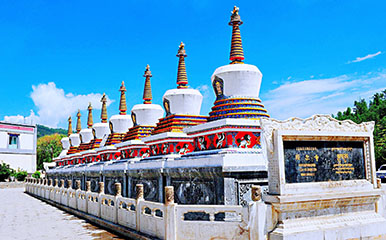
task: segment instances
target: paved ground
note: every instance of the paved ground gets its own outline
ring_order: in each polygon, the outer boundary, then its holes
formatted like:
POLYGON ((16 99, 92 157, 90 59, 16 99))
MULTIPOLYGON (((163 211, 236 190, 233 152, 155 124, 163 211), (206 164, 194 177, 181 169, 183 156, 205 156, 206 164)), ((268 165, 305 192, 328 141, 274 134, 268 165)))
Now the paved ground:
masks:
POLYGON ((0 182, 0 189, 7 188, 24 188, 25 184, 24 182, 0 182))
POLYGON ((66 213, 52 206, 30 196, 24 193, 24 188, 10 188, 6 189, 0 189, 0 240, 13 240, 36 239, 42 240, 49 239, 57 240, 68 239, 74 240, 93 239, 122 239, 115 235, 92 225, 83 220, 66 213))

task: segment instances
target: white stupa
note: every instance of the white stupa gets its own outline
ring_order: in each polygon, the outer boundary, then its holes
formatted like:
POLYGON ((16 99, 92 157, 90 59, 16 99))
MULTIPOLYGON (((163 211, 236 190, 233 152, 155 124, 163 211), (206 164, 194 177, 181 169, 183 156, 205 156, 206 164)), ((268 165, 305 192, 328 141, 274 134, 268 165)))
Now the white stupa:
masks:
POLYGON ((81 143, 79 147, 79 149, 80 151, 87 150, 91 148, 92 141, 94 140, 94 137, 92 129, 93 122, 92 115, 92 108, 91 103, 89 103, 88 110, 88 115, 87 128, 82 129, 79 134, 80 134, 81 143))
POLYGON ((244 64, 244 55, 241 38, 239 26, 243 23, 240 18, 237 7, 235 7, 232 13, 231 20, 229 23, 233 28, 232 35, 231 51, 230 56, 231 63, 227 65, 217 68, 214 72, 211 78, 213 88, 217 97, 208 120, 211 121, 227 118, 237 118, 258 119, 262 117, 269 117, 259 97, 260 86, 262 79, 262 74, 256 66, 248 64, 244 64))
POLYGON ((123 138, 126 133, 133 125, 132 121, 130 116, 126 114, 127 109, 126 104, 126 99, 125 95, 126 89, 124 85, 124 82, 122 80, 122 84, 119 91, 121 92, 120 104, 119 106, 120 114, 116 115, 113 115, 110 119, 109 123, 111 132, 106 142, 105 146, 110 145, 112 145, 121 142, 123 138))
POLYGON ((149 65, 147 65, 144 75, 145 79, 145 84, 143 98, 144 101, 143 104, 138 104, 134 105, 131 111, 131 115, 132 121, 134 125, 127 133, 124 139, 125 141, 128 140, 140 139, 144 137, 149 136, 159 120, 164 115, 164 111, 160 105, 152 103, 152 97, 151 84, 150 79, 152 76, 149 65))
MULTIPOLYGON (((69 136, 70 147, 67 153, 68 154, 73 154, 77 152, 78 152, 78 148, 81 142, 80 135, 79 133, 81 129, 80 116, 80 112, 78 109, 77 118, 77 122, 76 133, 72 133, 71 116, 69 119, 69 130, 71 126, 71 133, 69 136)), ((69 131, 70 133, 70 130, 69 131)))
POLYGON ((185 64, 185 57, 187 57, 186 52, 184 48, 185 44, 181 42, 178 52, 177 57, 179 57, 179 61, 177 77, 177 85, 178 85, 176 89, 171 89, 166 91, 163 97, 163 102, 166 112, 167 116, 176 114, 177 115, 200 115, 201 106, 203 97, 199 91, 195 89, 189 89, 187 85, 188 83, 185 64))
POLYGON ((101 115, 101 122, 99 123, 95 123, 92 127, 92 129, 94 137, 94 142, 92 148, 96 148, 100 147, 100 144, 103 139, 108 137, 110 133, 110 128, 108 123, 107 122, 107 109, 106 105, 107 101, 106 96, 104 93, 101 99, 102 104, 101 115))

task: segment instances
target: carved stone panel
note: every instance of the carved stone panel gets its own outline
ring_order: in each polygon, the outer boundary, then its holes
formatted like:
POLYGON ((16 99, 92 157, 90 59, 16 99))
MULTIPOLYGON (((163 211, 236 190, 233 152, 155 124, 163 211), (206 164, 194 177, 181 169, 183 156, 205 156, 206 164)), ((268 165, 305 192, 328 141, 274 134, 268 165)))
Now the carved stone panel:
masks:
POLYGON ((87 177, 86 181, 90 181, 91 182, 90 187, 91 185, 91 192, 99 192, 99 186, 98 181, 99 183, 99 177, 87 177))
POLYGON ((218 198, 222 198, 216 194, 216 187, 214 179, 206 179, 195 177, 192 178, 180 178, 171 180, 171 184, 175 190, 175 199, 178 204, 218 204, 218 198))
POLYGON ((105 180, 105 193, 111 195, 115 195, 116 190, 115 187, 115 183, 121 183, 122 186, 123 184, 123 178, 121 177, 106 177, 105 180))
POLYGON ((130 179, 131 183, 130 185, 131 187, 131 198, 135 198, 136 196, 136 185, 139 184, 143 184, 144 188, 144 198, 145 200, 159 202, 159 186, 158 188, 159 183, 158 179, 144 179, 132 178, 130 179))
POLYGON ((314 182, 365 179, 364 143, 360 141, 283 141, 284 150, 285 174, 286 183, 314 182))

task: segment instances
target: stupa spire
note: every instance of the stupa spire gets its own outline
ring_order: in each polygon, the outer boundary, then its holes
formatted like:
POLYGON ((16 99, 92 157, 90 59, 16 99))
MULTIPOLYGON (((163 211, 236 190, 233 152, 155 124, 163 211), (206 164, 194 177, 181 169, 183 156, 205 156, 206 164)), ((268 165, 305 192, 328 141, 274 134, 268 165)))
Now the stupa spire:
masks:
POLYGON ((231 48, 230 57, 231 63, 229 64, 243 64, 244 56, 241 37, 240 32, 239 26, 243 24, 243 23, 239 15, 239 8, 235 6, 234 7, 229 24, 233 27, 232 32, 231 48))
POLYGON ((126 97, 125 95, 126 89, 124 85, 124 81, 123 80, 121 86, 119 90, 121 93, 119 109, 120 111, 120 115, 126 115, 127 108, 126 103, 126 97))
POLYGON ((184 48, 185 44, 182 42, 181 41, 177 55, 177 57, 179 57, 178 71, 177 76, 177 88, 187 88, 188 81, 186 71, 185 61, 185 57, 187 57, 186 52, 184 48))
POLYGON ((92 109, 93 109, 90 101, 88 108, 88 119, 87 124, 88 128, 92 128, 93 122, 92 109))
POLYGON ((152 98, 151 83, 150 79, 152 76, 149 65, 147 65, 143 76, 145 77, 145 83, 143 96, 144 104, 151 104, 152 102, 152 98))
POLYGON ((80 111, 78 108, 77 119, 77 121, 76 130, 78 134, 81 130, 81 117, 80 119, 81 115, 80 111))
POLYGON ((72 128, 72 121, 71 116, 69 116, 68 121, 68 131, 67 135, 69 136, 73 133, 72 128))
POLYGON ((107 100, 105 94, 106 93, 104 93, 101 99, 102 104, 101 117, 101 122, 103 123, 107 123, 107 117, 108 119, 107 113, 107 109, 106 104, 107 100))

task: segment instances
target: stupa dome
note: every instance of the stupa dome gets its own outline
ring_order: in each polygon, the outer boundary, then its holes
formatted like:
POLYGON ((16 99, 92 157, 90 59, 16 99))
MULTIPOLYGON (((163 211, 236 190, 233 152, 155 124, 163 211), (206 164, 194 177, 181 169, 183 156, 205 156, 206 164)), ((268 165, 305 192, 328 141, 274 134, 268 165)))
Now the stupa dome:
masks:
POLYGON ((93 126, 93 133, 95 138, 98 139, 103 139, 104 136, 110 134, 110 128, 108 123, 104 123, 103 122, 99 123, 95 123, 93 126))
POLYGON ((76 147, 78 147, 79 146, 81 142, 80 139, 80 135, 78 133, 74 133, 70 135, 69 138, 71 146, 76 147))
POLYGON ((203 96, 198 90, 194 89, 180 89, 171 89, 166 91, 163 97, 163 104, 167 115, 171 115, 175 114, 182 115, 199 115, 200 113, 203 96))
POLYGON ((163 109, 160 105, 156 104, 136 104, 138 105, 134 105, 131 111, 132 113, 132 118, 135 125, 146 126, 156 126, 156 124, 160 118, 162 118, 164 114, 164 110, 163 109))
POLYGON ((94 139, 94 138, 93 134, 92 129, 86 128, 88 129, 82 129, 79 134, 80 134, 81 142, 82 143, 90 143, 90 141, 94 139))
POLYGON ((125 133, 129 130, 128 129, 132 127, 133 125, 131 118, 131 116, 127 115, 113 115, 110 119, 109 124, 110 122, 110 129, 112 133, 125 133))
POLYGON ((65 137, 61 139, 62 147, 64 150, 68 150, 70 147, 71 146, 70 143, 69 137, 65 137))
POLYGON ((225 98, 230 97, 252 97, 257 98, 259 95, 260 87, 262 79, 262 74, 256 66, 248 64, 230 64, 228 65, 222 66, 216 69, 213 74, 211 78, 213 88, 217 96, 225 98))

